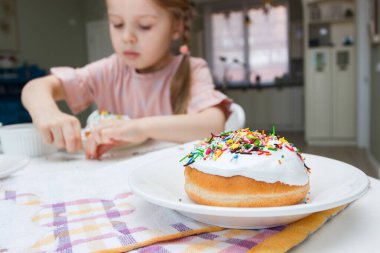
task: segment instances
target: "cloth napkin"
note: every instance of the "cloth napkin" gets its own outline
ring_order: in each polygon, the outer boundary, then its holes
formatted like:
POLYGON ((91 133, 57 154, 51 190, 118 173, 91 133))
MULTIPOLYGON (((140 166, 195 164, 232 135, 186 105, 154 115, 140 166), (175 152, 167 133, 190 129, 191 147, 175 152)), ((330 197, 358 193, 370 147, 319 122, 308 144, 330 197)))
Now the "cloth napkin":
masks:
MULTIPOLYGON (((347 206, 342 206, 333 209, 313 214, 294 223, 285 226, 256 230, 247 230, 225 229, 220 231, 191 236, 174 241, 154 244, 154 245, 133 251, 141 253, 166 252, 209 252, 226 253, 230 252, 239 253, 247 252, 252 253, 283 253, 300 244, 320 228, 328 221, 347 206)), ((101 251, 104 252, 114 252, 112 251, 101 251)))
POLYGON ((122 252, 129 251, 145 253, 152 252, 285 252, 300 243, 313 233, 336 214, 343 210, 345 206, 313 214, 290 225, 258 230, 246 230, 226 229, 201 223, 181 215, 172 210, 150 204, 132 193, 127 183, 128 175, 132 169, 153 161, 159 162, 162 157, 175 154, 185 148, 180 146, 170 148, 140 156, 109 166, 91 169, 88 165, 88 161, 66 159, 63 168, 56 165, 57 158, 48 158, 31 165, 31 169, 4 181, 0 193, 0 252, 122 252))

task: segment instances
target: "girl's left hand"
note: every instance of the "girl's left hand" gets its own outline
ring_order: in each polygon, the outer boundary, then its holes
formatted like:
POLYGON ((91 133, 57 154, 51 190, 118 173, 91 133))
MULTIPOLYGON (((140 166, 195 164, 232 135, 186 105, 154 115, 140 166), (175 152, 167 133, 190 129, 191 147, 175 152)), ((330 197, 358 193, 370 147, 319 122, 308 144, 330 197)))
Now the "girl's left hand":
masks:
POLYGON ((130 143, 140 143, 145 141, 148 139, 143 133, 141 125, 139 119, 135 120, 108 120, 104 121, 93 129, 92 128, 91 133, 86 142, 85 152, 88 159, 99 159, 103 154, 107 152, 111 149, 115 147, 130 143))
POLYGON ((86 142, 85 149, 86 155, 86 159, 92 160, 96 160, 101 158, 101 156, 112 149, 123 145, 124 143, 115 142, 111 144, 102 144, 98 145, 94 140, 95 139, 88 139, 86 142))

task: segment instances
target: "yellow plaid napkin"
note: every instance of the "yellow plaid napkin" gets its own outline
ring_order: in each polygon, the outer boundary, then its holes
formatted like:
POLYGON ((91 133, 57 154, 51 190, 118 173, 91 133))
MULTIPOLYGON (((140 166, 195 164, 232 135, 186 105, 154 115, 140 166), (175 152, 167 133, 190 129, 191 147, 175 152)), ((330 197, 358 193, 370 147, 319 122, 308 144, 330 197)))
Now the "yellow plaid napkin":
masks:
MULTIPOLYGON (((131 251, 143 253, 164 252, 253 252, 275 253, 284 252, 299 244, 322 226, 330 219, 346 207, 344 206, 316 213, 291 224, 267 229, 251 230, 224 229, 219 227, 211 226, 192 220, 168 209, 155 206, 144 201, 130 192, 117 195, 112 199, 85 199, 49 204, 43 203, 36 195, 29 193, 19 193, 12 191, 0 190, 0 201, 13 201, 21 207, 39 206, 40 210, 30 218, 37 226, 50 228, 50 232, 30 246, 26 251, 31 252, 120 252, 131 251)), ((2 251, 13 251, 13 248, 3 247, 2 251)))

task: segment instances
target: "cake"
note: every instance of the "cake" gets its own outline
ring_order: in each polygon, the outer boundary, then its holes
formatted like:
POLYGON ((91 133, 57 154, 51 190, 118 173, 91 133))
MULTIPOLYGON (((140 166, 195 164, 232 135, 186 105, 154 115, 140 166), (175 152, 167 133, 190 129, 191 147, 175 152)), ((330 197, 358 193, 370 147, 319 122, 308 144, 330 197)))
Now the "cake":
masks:
POLYGON ((180 162, 185 161, 185 190, 191 200, 200 204, 215 206, 240 207, 267 207, 293 205, 304 201, 309 191, 309 169, 305 164, 304 159, 298 149, 284 138, 276 135, 274 128, 271 134, 267 134, 263 131, 252 131, 248 128, 235 131, 224 132, 219 135, 213 135, 197 144, 191 152, 182 158, 180 162))
POLYGON ((126 120, 130 119, 128 116, 124 115, 113 114, 110 112, 106 110, 100 110, 102 111, 95 110, 95 111, 91 113, 87 119, 86 125, 84 129, 82 131, 82 140, 85 141, 91 133, 91 130, 98 125, 103 121, 110 120, 126 120))

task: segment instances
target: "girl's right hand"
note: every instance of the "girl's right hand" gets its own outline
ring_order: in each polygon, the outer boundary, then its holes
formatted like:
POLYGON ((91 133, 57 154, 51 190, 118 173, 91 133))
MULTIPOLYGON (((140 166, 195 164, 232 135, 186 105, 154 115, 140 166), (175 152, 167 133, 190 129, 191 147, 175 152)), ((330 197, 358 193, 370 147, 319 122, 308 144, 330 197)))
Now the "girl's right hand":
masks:
POLYGON ((33 121, 39 130, 41 134, 44 141, 49 144, 53 144, 59 148, 64 149, 71 153, 75 152, 82 149, 81 128, 79 120, 75 117, 64 113, 60 111, 53 111, 51 112, 46 112, 33 117, 33 121))
POLYGON ((81 131, 81 127, 78 119, 73 116, 61 112, 57 106, 56 101, 62 100, 66 100, 66 96, 64 88, 60 80, 52 74, 44 77, 34 79, 26 84, 22 91, 22 102, 24 106, 28 111, 32 118, 34 124, 36 125, 40 132, 44 141, 49 144, 54 144, 59 148, 63 148, 70 152, 74 152, 82 149, 81 131))

